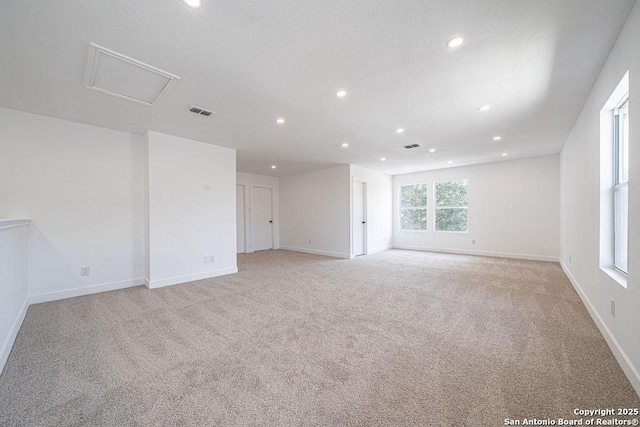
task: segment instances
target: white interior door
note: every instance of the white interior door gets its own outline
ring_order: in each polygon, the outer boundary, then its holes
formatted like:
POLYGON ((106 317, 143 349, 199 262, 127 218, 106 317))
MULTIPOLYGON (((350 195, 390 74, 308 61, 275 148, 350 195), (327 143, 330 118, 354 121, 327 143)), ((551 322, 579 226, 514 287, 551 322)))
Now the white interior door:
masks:
POLYGON ((246 252, 245 243, 246 228, 245 221, 245 187, 242 185, 236 185, 236 214, 237 236, 237 253, 242 253, 246 252))
POLYGON ((272 194, 272 189, 261 187, 254 187, 252 190, 253 195, 252 200, 252 211, 253 247, 254 251, 272 249, 273 247, 273 217, 272 194))
POLYGON ((366 201, 365 196, 365 183, 359 182, 354 182, 353 185, 352 207, 353 211, 352 215, 353 221, 352 227, 353 233, 353 254, 356 256, 365 254, 366 221, 365 212, 366 211, 365 206, 366 201))

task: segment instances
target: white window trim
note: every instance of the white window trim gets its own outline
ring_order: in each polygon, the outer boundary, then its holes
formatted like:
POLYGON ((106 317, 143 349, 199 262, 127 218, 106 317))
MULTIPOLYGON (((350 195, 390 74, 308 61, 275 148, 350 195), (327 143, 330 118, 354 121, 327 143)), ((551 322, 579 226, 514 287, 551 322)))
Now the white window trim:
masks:
POLYGON ((399 231, 406 232, 411 232, 424 233, 429 231, 429 211, 428 207, 429 203, 429 193, 428 189, 429 187, 428 183, 415 183, 411 184, 398 185, 398 225, 399 231), (406 208, 402 206, 402 187, 411 187, 417 185, 423 185, 427 187, 427 191, 426 204, 424 207, 406 207, 406 208), (418 230, 402 229, 402 210, 417 210, 419 209, 423 209, 427 211, 427 217, 426 228, 423 230, 418 230))
POLYGON ((614 243, 614 206, 615 202, 613 189, 616 178, 614 174, 616 166, 614 132, 614 111, 629 96, 629 71, 627 71, 622 78, 600 111, 600 222, 599 233, 600 237, 599 260, 599 269, 611 279, 626 289, 627 285, 627 276, 618 269, 613 267, 613 261, 615 248, 614 243))
MULTIPOLYGON (((629 93, 627 92, 622 99, 616 106, 613 111, 614 115, 614 135, 613 140, 614 146, 613 189, 613 225, 614 229, 613 234, 613 246, 614 250, 612 267, 617 272, 626 278, 628 273, 628 272, 621 269, 616 263, 616 244, 617 234, 616 230, 617 226, 616 221, 617 216, 616 213, 617 205, 616 201, 617 193, 622 189, 628 186, 628 180, 624 182, 619 182, 620 172, 619 167, 620 169, 620 143, 618 135, 619 126, 618 121, 620 107, 629 102, 629 93)), ((629 206, 627 202, 627 212, 629 206)), ((627 265, 628 263, 628 254, 627 256, 627 265)))
POLYGON ((468 188, 469 184, 469 180, 466 178, 458 178, 460 179, 455 179, 436 181, 433 184, 433 203, 434 207, 433 214, 433 221, 432 219, 434 233, 461 234, 469 234, 469 224, 468 197, 467 200, 467 206, 442 206, 438 207, 436 203, 436 188, 437 184, 441 183, 456 182, 466 182, 468 188), (465 231, 460 231, 438 230, 436 226, 436 211, 440 209, 467 209, 467 226, 465 231))

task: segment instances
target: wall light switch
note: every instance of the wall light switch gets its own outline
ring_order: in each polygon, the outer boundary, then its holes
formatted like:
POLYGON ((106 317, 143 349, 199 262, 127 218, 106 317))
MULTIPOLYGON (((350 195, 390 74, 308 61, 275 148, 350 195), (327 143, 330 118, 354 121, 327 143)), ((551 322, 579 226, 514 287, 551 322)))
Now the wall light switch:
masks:
POLYGON ((83 276, 89 276, 90 274, 90 267, 86 266, 88 267, 81 267, 80 270, 80 275, 83 276))

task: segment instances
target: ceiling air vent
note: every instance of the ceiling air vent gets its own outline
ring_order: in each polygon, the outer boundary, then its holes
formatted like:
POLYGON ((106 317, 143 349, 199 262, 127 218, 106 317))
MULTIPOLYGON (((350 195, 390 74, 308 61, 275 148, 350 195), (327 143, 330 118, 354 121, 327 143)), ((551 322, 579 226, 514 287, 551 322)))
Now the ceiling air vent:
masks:
POLYGON ((216 113, 206 110, 202 108, 194 106, 190 106, 187 110, 187 111, 200 115, 208 117, 216 113))
POLYGON ((420 146, 419 144, 410 144, 412 145, 408 145, 404 146, 405 149, 409 149, 416 148, 420 146))
POLYGON ((180 79, 180 77, 98 45, 91 43, 90 46, 88 63, 85 78, 85 86, 90 89, 151 107, 156 105, 180 79))

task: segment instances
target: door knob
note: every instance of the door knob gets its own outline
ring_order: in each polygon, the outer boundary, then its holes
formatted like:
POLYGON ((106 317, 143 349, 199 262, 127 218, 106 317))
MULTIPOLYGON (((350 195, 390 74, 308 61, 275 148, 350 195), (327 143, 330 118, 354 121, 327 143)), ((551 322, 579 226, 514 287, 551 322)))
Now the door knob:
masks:
POLYGON ((269 223, 273 223, 272 219, 271 221, 270 219, 269 223))
POLYGON ((365 224, 365 221, 362 221, 362 224, 365 224))

